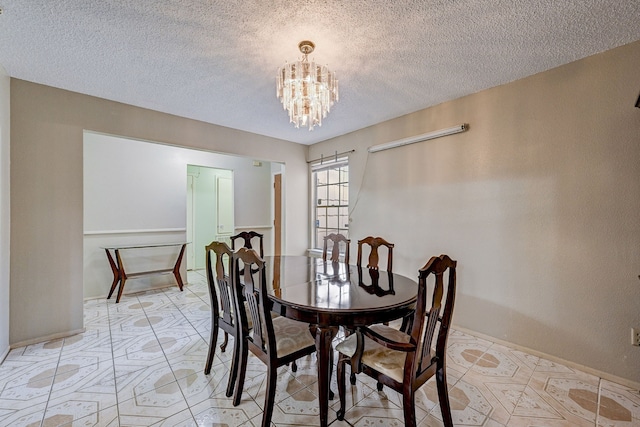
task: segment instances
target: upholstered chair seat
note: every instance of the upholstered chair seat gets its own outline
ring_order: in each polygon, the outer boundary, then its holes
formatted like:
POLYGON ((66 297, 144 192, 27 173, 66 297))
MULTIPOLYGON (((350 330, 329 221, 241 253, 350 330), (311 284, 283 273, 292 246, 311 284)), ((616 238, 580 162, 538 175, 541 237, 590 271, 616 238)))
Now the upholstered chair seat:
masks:
MULTIPOLYGON (((381 345, 375 341, 365 336, 364 339, 364 349, 361 359, 362 363, 367 365, 379 372, 388 376, 399 382, 403 382, 404 369, 407 353, 387 348, 381 345)), ((381 324, 371 325, 369 329, 395 342, 410 343, 410 335, 391 327, 381 324)), ((352 334, 336 346, 336 350, 346 355, 351 358, 355 353, 357 348, 357 338, 356 334, 352 334)))
MULTIPOLYGON (((312 336, 307 323, 300 322, 281 316, 272 319, 276 343, 276 354, 278 358, 281 358, 311 346, 315 345, 315 341, 312 336)), ((267 340, 266 336, 262 336, 265 343, 267 340)), ((253 338, 253 332, 250 332, 250 337, 253 338)))

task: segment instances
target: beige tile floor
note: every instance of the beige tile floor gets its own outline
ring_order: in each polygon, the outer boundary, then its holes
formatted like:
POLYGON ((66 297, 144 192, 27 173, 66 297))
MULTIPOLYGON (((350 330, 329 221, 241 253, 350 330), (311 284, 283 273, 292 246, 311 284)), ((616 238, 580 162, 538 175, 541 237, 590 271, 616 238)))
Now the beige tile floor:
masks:
MULTIPOLYGON (((85 303, 85 334, 12 350, 0 367, 0 426, 260 426, 265 388, 266 370, 260 360, 250 357, 243 401, 235 408, 225 394, 231 351, 217 353, 210 376, 202 374, 208 347, 210 314, 206 280, 200 272, 189 272, 189 284, 182 293, 174 287, 124 297, 118 305, 112 300, 92 300, 85 303)), ((448 352, 448 377, 454 423, 459 426, 640 426, 640 397, 639 392, 583 372, 453 330, 450 336, 448 352)), ((274 426, 318 426, 315 355, 300 360, 297 373, 284 366, 280 372, 273 421, 274 426)), ((329 421, 333 427, 358 426, 402 426, 401 397, 389 389, 378 392, 373 381, 359 374, 357 385, 348 388, 348 409, 344 421, 336 420, 337 399, 331 403, 329 421)), ((420 426, 442 426, 435 387, 431 380, 418 393, 416 413, 420 426)))

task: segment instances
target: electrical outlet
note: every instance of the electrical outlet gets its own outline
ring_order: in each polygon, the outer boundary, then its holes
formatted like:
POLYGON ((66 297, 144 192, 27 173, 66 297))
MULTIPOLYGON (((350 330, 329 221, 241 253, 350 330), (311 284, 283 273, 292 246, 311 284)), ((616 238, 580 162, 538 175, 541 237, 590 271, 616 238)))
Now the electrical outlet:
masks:
POLYGON ((635 346, 640 346, 640 328, 632 328, 631 331, 631 344, 635 346))

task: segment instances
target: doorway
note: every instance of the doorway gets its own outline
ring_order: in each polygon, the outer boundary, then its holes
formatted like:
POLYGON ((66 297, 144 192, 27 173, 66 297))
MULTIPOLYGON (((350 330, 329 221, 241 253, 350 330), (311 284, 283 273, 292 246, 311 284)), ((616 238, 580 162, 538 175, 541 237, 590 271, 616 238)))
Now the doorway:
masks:
POLYGON ((187 241, 192 243, 188 245, 187 258, 187 270, 197 270, 205 268, 205 254, 203 248, 213 241, 224 241, 230 244, 230 238, 234 229, 233 172, 229 170, 188 164, 187 169, 187 210, 186 229, 187 241))

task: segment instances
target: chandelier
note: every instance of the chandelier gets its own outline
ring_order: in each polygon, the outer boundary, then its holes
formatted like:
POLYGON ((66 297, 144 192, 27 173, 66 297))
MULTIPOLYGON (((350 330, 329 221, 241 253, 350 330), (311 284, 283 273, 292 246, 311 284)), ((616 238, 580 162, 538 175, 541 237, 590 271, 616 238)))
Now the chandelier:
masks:
POLYGON ((323 121, 333 104, 338 101, 338 81, 333 73, 325 66, 320 66, 313 62, 308 62, 308 54, 312 53, 315 47, 313 42, 304 40, 300 42, 298 46, 303 55, 301 60, 291 63, 287 63, 278 70, 277 81, 277 96, 283 104, 283 108, 289 112, 290 121, 296 128, 308 126, 309 130, 313 130, 315 125, 321 126, 323 121))

